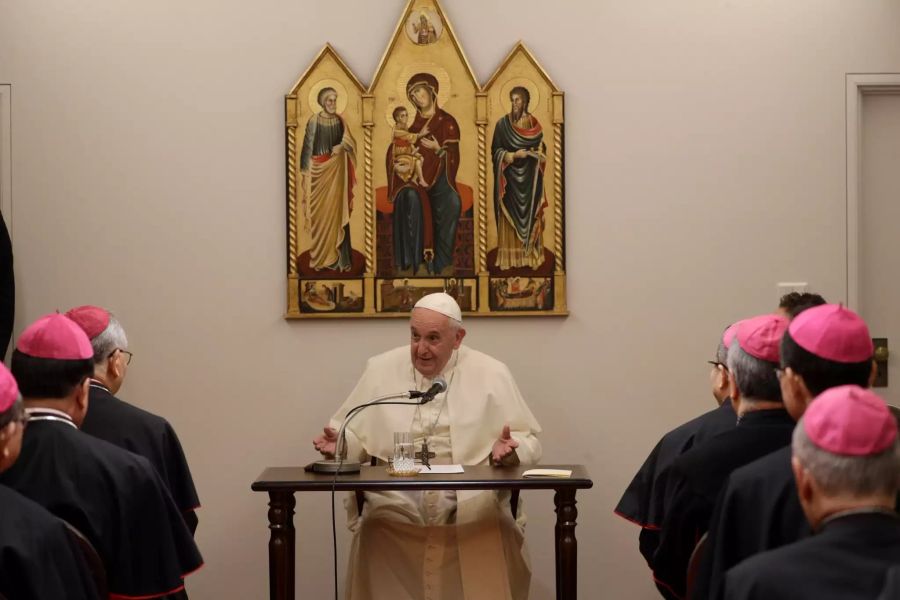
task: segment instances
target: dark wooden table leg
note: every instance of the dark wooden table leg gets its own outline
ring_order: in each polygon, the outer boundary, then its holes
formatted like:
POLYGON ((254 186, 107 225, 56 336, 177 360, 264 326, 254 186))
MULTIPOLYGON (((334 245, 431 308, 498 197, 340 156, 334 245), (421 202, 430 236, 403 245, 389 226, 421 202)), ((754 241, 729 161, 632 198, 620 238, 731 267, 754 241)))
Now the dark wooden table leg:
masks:
POLYGON ((573 489, 557 489, 554 498, 557 521, 555 529, 556 569, 556 600, 577 600, 577 544, 575 532, 577 513, 575 496, 577 491, 573 489))
POLYGON ((272 491, 268 493, 270 497, 268 516, 271 533, 269 544, 269 566, 270 600, 295 600, 295 530, 293 524, 293 517, 296 500, 292 491, 272 491))

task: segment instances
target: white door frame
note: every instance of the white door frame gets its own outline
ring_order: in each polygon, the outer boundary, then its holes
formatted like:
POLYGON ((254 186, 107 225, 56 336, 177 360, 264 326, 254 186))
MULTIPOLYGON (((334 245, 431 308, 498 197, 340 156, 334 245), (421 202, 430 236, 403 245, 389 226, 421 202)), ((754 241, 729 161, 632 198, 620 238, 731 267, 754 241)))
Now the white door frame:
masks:
POLYGON ((0 84, 0 208, 12 239, 13 233, 13 228, 11 170, 11 84, 0 84))
POLYGON ((861 169, 862 99, 864 95, 893 94, 900 94, 900 73, 847 73, 846 78, 846 236, 847 303, 850 308, 859 309, 860 284, 859 280, 860 264, 859 238, 861 189, 861 169))

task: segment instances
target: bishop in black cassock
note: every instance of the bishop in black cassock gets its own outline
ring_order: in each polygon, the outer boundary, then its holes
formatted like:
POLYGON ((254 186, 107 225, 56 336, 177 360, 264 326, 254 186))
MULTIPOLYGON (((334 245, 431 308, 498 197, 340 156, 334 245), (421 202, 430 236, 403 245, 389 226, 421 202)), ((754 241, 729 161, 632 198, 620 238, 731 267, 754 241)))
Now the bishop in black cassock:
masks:
POLYGON ((0 484, 0 582, 0 596, 12 600, 40 600, 56 598, 70 600, 101 600, 84 558, 70 537, 63 522, 39 505, 5 486, 0 484))
POLYGON ((715 361, 710 361, 713 367, 710 376, 713 395, 719 406, 681 425, 665 434, 653 449, 624 493, 614 511, 619 516, 641 527, 639 538, 639 550, 650 565, 659 541, 659 532, 664 516, 665 481, 663 475, 674 460, 695 446, 716 435, 734 428, 737 418, 729 398, 730 376, 726 365, 728 348, 733 337, 735 324, 725 330, 717 349, 715 361))
POLYGON ((89 376, 93 369, 93 350, 84 332, 64 315, 52 314, 42 318, 27 328, 18 341, 12 360, 12 369, 24 396, 29 422, 18 463, 0 476, 0 482, 33 500, 83 533, 96 549, 105 566, 111 598, 124 597, 156 598, 183 591, 183 578, 203 565, 202 559, 189 531, 163 482, 151 464, 144 458, 83 433, 77 429, 87 409, 89 376))
POLYGON ((109 311, 95 306, 82 306, 70 310, 65 314, 80 326, 89 337, 94 353, 94 372, 91 380, 88 411, 81 426, 82 431, 146 458, 151 462, 168 488, 192 533, 196 530, 198 521, 196 511, 200 504, 188 464, 176 432, 166 419, 122 401, 115 396, 124 381, 131 359, 126 335, 120 323, 109 311))
MULTIPOLYGON (((83 557, 71 539, 64 523, 39 505, 5 486, 0 485, 0 597, 18 600, 36 600, 62 598, 73 600, 100 600, 100 596, 83 557)), ((23 434, 27 420, 16 382, 5 366, 0 362, 0 474, 15 463, 20 454, 23 434)))
POLYGON ((884 402, 875 394, 857 386, 838 386, 821 394, 801 419, 793 436, 792 469, 796 477, 799 502, 816 534, 803 540, 751 557, 726 573, 723 597, 736 600, 868 600, 876 598, 892 585, 888 573, 900 563, 900 519, 893 508, 900 484, 900 445, 897 438, 897 423, 884 402))
MULTIPOLYGON (((750 556, 808 537, 810 530, 798 500, 791 465, 791 449, 787 446, 732 473, 717 503, 710 527, 706 549, 692 599, 720 598, 724 572, 750 556)), ((798 419, 816 395, 831 387, 846 384, 868 385, 873 375, 873 348, 868 328, 863 320, 855 313, 838 305, 823 305, 806 310, 792 321, 782 341, 781 356, 782 375, 780 381, 785 404, 794 419, 798 419)))
POLYGON ((698 541, 707 530, 716 498, 729 473, 736 468, 789 443, 793 422, 781 402, 781 395, 775 371, 778 359, 778 346, 788 321, 780 315, 764 315, 739 322, 728 356, 728 365, 732 375, 731 395, 738 415, 738 426, 712 438, 675 460, 666 474, 666 513, 660 533, 660 541, 651 563, 657 587, 667 598, 683 598, 686 593, 686 574, 690 557, 698 541))

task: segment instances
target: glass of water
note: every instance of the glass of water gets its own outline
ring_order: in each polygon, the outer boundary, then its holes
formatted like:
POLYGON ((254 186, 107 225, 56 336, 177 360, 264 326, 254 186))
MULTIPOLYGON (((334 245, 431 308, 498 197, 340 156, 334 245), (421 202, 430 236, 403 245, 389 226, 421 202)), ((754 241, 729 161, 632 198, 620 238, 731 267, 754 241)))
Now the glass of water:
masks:
POLYGON ((394 432, 394 445, 393 468, 395 471, 406 472, 414 470, 414 449, 411 432, 394 432))

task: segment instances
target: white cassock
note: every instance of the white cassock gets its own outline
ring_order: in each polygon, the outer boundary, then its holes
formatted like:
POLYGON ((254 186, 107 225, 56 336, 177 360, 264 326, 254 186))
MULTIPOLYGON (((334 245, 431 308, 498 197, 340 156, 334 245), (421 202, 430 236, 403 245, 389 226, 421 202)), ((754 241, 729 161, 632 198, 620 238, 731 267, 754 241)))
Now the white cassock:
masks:
MULTIPOLYGON (((348 570, 346 599, 351 600, 520 600, 527 599, 531 572, 523 535, 525 516, 520 507, 516 521, 512 518, 508 491, 448 491, 368 492, 361 517, 354 496, 344 501, 354 536, 348 570)), ((541 459, 541 446, 535 435, 542 430, 521 395, 507 366, 487 355, 463 346, 452 355, 442 374, 448 384, 447 391, 422 407, 390 405, 365 409, 347 427, 348 457, 362 462, 373 456, 385 461, 393 454, 393 432, 411 431, 417 452, 427 436, 430 451, 437 453, 431 464, 486 465, 494 443, 507 423, 519 445, 516 451, 522 464, 533 464, 541 459)), ((423 377, 412 366, 409 346, 404 346, 371 358, 358 384, 330 423, 337 429, 351 408, 386 394, 430 387, 432 380, 423 377)))

